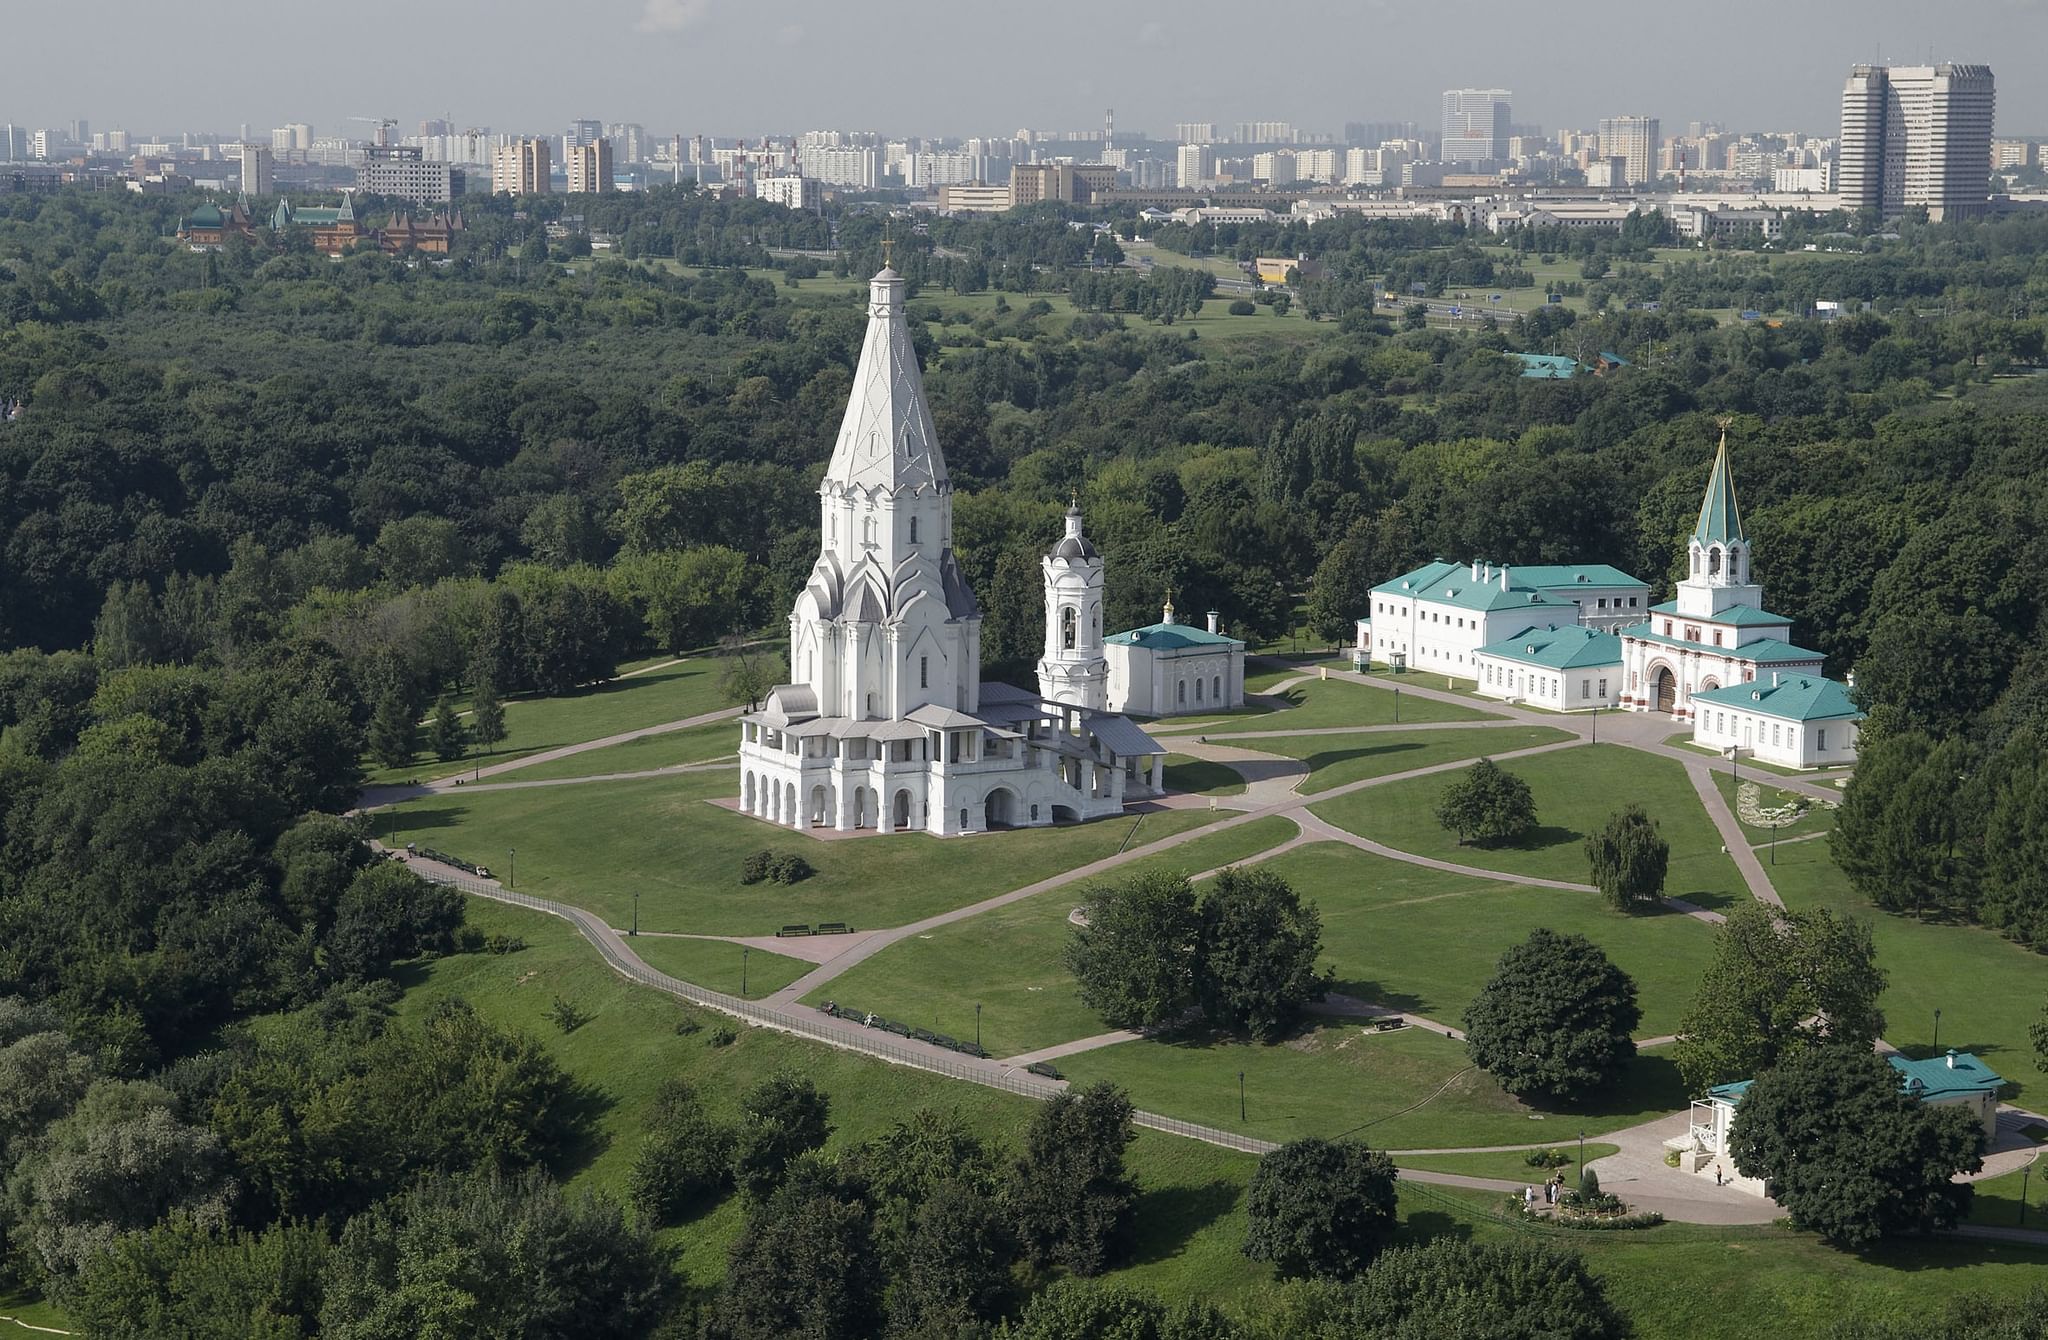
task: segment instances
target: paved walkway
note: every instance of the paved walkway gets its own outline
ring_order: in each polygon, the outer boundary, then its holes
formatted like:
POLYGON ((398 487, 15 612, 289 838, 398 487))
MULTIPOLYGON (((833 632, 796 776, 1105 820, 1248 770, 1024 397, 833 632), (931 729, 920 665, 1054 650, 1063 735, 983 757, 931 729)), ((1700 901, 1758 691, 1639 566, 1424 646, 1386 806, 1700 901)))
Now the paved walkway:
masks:
POLYGON ((1618 1153, 1589 1161, 1587 1166, 1598 1176, 1602 1190, 1620 1197, 1636 1209, 1653 1210, 1675 1221, 1714 1224, 1763 1224, 1782 1217, 1785 1212, 1774 1201, 1727 1186, 1716 1186, 1711 1179, 1684 1172, 1664 1164, 1664 1140, 1685 1134, 1689 1126, 1690 1112, 1682 1112, 1598 1137, 1602 1142, 1618 1145, 1618 1153))

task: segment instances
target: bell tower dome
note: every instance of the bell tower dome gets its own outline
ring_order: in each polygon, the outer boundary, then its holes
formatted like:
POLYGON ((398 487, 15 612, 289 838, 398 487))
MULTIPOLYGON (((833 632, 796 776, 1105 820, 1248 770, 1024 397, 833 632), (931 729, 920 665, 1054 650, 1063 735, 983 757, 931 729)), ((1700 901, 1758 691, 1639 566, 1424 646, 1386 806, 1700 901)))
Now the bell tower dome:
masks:
POLYGON ((1098 711, 1106 709, 1108 669, 1103 649, 1103 561, 1098 550, 1084 535, 1077 497, 1065 515, 1065 536, 1042 558, 1046 611, 1046 634, 1043 654, 1038 666, 1039 691, 1042 698, 1098 711))
POLYGON ((1688 539, 1688 569, 1676 592, 1679 613, 1709 619, 1734 606, 1761 606, 1762 589, 1751 581, 1751 548, 1742 525, 1730 465, 1724 424, 1696 527, 1688 539))

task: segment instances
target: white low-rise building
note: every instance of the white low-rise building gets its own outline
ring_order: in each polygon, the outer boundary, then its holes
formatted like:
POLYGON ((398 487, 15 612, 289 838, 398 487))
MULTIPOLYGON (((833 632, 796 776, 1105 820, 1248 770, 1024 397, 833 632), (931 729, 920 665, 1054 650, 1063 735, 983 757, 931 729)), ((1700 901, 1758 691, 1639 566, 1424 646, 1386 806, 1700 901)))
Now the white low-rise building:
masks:
POLYGON ((1208 612, 1206 630, 1178 623, 1172 603, 1167 601, 1160 623, 1115 634, 1105 640, 1104 651, 1108 664, 1108 707, 1110 712, 1155 717, 1233 709, 1244 705, 1245 642, 1222 634, 1218 612, 1208 612))
POLYGON ((1693 694, 1694 744, 1722 751, 1734 749, 1763 761, 1794 768, 1817 768, 1854 764, 1863 712, 1856 707, 1844 685, 1817 675, 1789 674, 1773 671, 1767 681, 1740 683, 1693 694))
POLYGON ((1477 679, 1477 650, 1532 627, 1580 625, 1600 631, 1639 622, 1648 604, 1648 585, 1608 565, 1541 565, 1519 569, 1482 562, 1455 564, 1438 560, 1373 588, 1371 614, 1358 634, 1371 659, 1388 665, 1477 679))
POLYGON ((1475 654, 1477 692, 1485 696, 1561 711, 1587 710, 1613 706, 1621 694, 1621 640, 1611 633, 1574 625, 1527 628, 1503 641, 1480 648, 1475 654))

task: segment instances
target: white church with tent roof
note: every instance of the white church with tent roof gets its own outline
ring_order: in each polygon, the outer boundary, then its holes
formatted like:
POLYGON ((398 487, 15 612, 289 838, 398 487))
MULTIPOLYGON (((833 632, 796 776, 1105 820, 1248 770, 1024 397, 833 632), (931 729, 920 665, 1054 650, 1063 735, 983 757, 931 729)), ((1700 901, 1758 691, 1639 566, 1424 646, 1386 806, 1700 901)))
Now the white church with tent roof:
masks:
MULTIPOLYGON (((1103 625, 1103 559, 1083 534, 1078 503, 1067 511, 1064 535, 1045 557, 1046 635, 1037 693, 980 679, 981 611, 954 553, 952 492, 904 316, 905 282, 887 266, 871 280, 869 320, 850 398, 820 490, 822 550, 790 616, 790 683, 773 687, 761 707, 740 717, 741 810, 783 827, 952 835, 1100 818, 1162 793, 1165 749, 1118 710, 1103 625)), ((1229 690, 1242 697, 1242 643, 1229 690)))

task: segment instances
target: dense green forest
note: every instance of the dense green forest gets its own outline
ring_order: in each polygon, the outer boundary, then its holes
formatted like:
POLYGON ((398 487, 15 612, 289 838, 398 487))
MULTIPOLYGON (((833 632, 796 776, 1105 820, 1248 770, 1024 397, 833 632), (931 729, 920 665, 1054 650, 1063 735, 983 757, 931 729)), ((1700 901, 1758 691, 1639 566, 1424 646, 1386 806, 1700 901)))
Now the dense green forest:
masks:
MULTIPOLYGON (((476 202, 453 256, 320 255, 289 234, 193 253, 170 236, 189 200, 74 192, 0 200, 0 705, 0 1077, 0 1223, 8 1280, 59 1296, 100 1334, 186 1334, 175 1307, 235 1298, 245 1334, 422 1334, 432 1298, 391 1311, 392 1290, 435 1260, 545 1283, 521 1335, 583 1317, 589 1334, 792 1334, 808 1304, 758 1280, 724 1302, 675 1296, 645 1217, 547 1181, 586 1134, 588 1099, 525 1040, 452 1007, 414 1022, 391 1014, 397 966, 423 955, 508 951, 463 926, 460 901, 367 854, 348 819, 367 746, 409 759, 411 726, 442 693, 556 692, 609 677, 626 657, 770 635, 818 548, 814 491, 844 405, 865 319, 857 281, 880 264, 882 218, 841 218, 837 260, 770 255, 831 244, 825 219, 662 189, 603 201, 476 202)), ((1715 250, 1653 275, 1648 225, 1611 238, 1516 236, 1513 257, 1571 256, 1603 301, 1464 332, 1393 328, 1371 301, 1382 283, 1518 286, 1525 264, 1450 226, 1349 221, 1195 231, 1043 210, 894 231, 935 419, 957 490, 955 547, 984 607, 992 675, 1028 664, 1042 635, 1038 559, 1071 492, 1107 558, 1113 627, 1151 622, 1165 593, 1259 638, 1290 630, 1303 604, 1318 636, 1343 638, 1372 584, 1438 555, 1513 564, 1605 560, 1669 586, 1724 415, 1761 582, 1873 713, 1836 842, 1845 870, 1900 914, 1979 920, 2031 945, 2048 936, 2043 594, 2048 588, 2048 397, 2031 372, 2048 333, 2048 224, 2018 220, 1877 232, 1837 218, 1853 253, 1792 269, 1763 252, 1715 250), (1207 340, 1183 319, 1215 301, 1207 273, 1105 269, 1141 234, 1171 253, 1318 255, 1332 271, 1295 289, 1302 314, 1271 340, 1207 340), (1838 322, 1724 323, 1697 309, 1831 297, 1871 304, 1838 322), (1523 379, 1508 352, 1617 351, 1627 366, 1561 381, 1523 379), (996 314, 953 300, 997 290, 996 314)), ((739 1139, 770 1162, 734 1275, 798 1242, 881 1266, 810 1282, 842 1293, 852 1325, 952 1337, 1023 1305, 1007 1281, 1090 1274, 1115 1251, 1117 1160, 1063 1171, 1071 1205, 1020 1205, 1008 1167, 1058 1150, 954 1150, 959 1177, 868 1159, 806 1161, 826 1115, 773 1092, 742 1133, 713 1131, 677 1096, 677 1177, 689 1184, 691 1158, 739 1139), (952 1309, 918 1310, 919 1279, 952 1309)), ((1470 1264, 1430 1258, 1290 1303, 1338 1334, 1399 1334, 1399 1278, 1439 1283, 1470 1264)), ((1074 1334, 1060 1308, 1139 1316, 1128 1335, 1219 1334, 1224 1323, 1130 1298, 1050 1291, 1020 1317, 1018 1335, 1074 1334)), ((1542 1253, 1499 1268, 1545 1278, 1593 1336, 1611 1333, 1597 1286, 1542 1253)), ((1118 1120, 1059 1110, 1111 1145, 1118 1120)))

